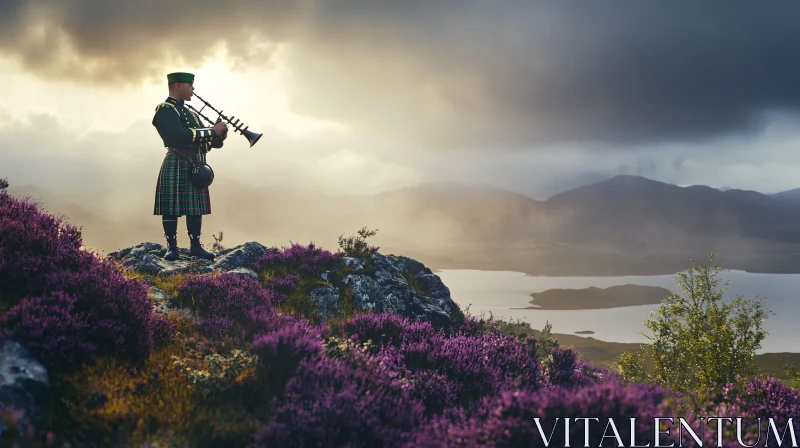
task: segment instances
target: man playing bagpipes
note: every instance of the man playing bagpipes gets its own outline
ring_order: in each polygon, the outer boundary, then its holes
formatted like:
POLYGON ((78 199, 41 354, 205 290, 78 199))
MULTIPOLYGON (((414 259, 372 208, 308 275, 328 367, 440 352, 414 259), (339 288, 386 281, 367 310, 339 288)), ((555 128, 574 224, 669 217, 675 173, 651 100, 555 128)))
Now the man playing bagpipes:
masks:
POLYGON ((185 105, 184 101, 190 101, 194 91, 194 74, 178 72, 167 75, 169 91, 169 97, 156 107, 152 123, 159 133, 167 152, 160 169, 155 194, 154 215, 162 215, 162 222, 168 246, 164 259, 171 261, 179 259, 177 240, 177 217, 186 216, 186 225, 190 243, 190 255, 212 260, 216 255, 203 249, 200 240, 202 221, 202 215, 211 214, 209 189, 210 179, 197 181, 197 178, 206 175, 213 179, 213 173, 199 172, 198 165, 210 172, 210 168, 205 163, 205 153, 214 148, 221 148, 227 135, 228 125, 219 118, 213 127, 204 127, 196 113, 185 105))

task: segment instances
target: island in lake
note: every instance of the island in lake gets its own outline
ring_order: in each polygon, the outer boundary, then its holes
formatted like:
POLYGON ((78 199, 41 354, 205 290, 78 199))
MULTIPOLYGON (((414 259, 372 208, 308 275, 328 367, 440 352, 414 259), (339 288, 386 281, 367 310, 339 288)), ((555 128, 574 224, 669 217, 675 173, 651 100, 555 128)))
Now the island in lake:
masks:
POLYGON ((626 284, 607 288, 592 287, 584 289, 553 289, 531 294, 533 298, 530 303, 536 306, 527 307, 521 309, 562 310, 599 309, 654 304, 659 304, 666 297, 673 293, 669 290, 661 287, 626 284))

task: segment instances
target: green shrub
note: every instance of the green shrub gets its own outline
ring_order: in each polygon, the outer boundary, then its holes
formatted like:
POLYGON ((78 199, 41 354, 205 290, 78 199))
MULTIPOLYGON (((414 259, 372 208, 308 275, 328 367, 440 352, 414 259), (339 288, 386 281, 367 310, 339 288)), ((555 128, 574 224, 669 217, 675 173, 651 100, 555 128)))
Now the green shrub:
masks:
POLYGON ((376 235, 379 229, 369 230, 365 227, 357 231, 357 235, 345 237, 341 235, 338 238, 339 247, 345 256, 356 258, 363 261, 368 267, 371 263, 372 256, 380 249, 376 246, 370 246, 365 239, 376 235))
POLYGON ((637 380, 642 379, 662 387, 686 394, 690 405, 695 412, 701 411, 701 404, 713 401, 721 388, 727 384, 736 382, 741 378, 752 378, 757 372, 755 361, 755 352, 767 334, 762 328, 762 324, 770 312, 762 305, 763 298, 756 297, 756 301, 749 301, 738 295, 731 300, 722 300, 729 283, 720 288, 718 274, 723 268, 713 265, 713 253, 707 265, 695 263, 677 277, 684 294, 672 294, 664 299, 661 305, 644 324, 652 334, 643 334, 651 342, 640 357, 627 352, 623 353, 617 361, 618 368, 623 377, 637 380), (644 365, 648 358, 653 363, 652 373, 644 373, 644 365))

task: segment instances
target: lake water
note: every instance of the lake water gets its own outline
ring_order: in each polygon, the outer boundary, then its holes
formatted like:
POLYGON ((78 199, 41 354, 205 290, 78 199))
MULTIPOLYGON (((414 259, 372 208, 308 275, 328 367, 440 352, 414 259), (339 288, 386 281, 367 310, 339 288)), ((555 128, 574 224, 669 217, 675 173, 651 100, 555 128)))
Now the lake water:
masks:
MULTIPOLYGON (((588 310, 531 310, 512 309, 531 306, 531 294, 551 289, 581 289, 591 287, 606 288, 611 286, 629 284, 648 286, 659 286, 675 292, 682 292, 675 275, 604 277, 556 277, 530 276, 523 273, 504 271, 456 270, 444 269, 435 272, 450 290, 452 299, 464 309, 471 304, 469 314, 476 316, 484 314, 487 318, 490 312, 496 317, 507 320, 527 322, 535 329, 542 329, 548 320, 552 325, 554 333, 573 334, 578 331, 592 330, 594 334, 582 335, 605 341, 622 342, 647 342, 640 332, 649 333, 643 323, 659 305, 650 305, 588 310)), ((740 294, 749 301, 762 296, 766 307, 776 313, 767 318, 763 326, 768 333, 757 353, 778 352, 800 352, 800 339, 797 334, 800 317, 800 274, 764 274, 729 270, 720 272, 721 281, 731 280, 724 297, 728 299, 740 294)))

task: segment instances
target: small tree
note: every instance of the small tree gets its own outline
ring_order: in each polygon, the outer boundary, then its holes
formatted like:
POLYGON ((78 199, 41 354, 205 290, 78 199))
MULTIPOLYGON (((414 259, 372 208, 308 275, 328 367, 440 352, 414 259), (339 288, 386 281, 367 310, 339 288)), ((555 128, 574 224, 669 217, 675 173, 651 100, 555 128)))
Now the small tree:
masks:
POLYGON ((684 294, 671 294, 663 300, 659 309, 651 313, 650 318, 643 323, 651 331, 650 335, 643 334, 650 342, 641 355, 623 352, 616 362, 623 377, 634 380, 641 379, 684 394, 688 399, 688 403, 695 412, 700 412, 703 405, 713 401, 723 385, 756 375, 755 352, 767 334, 762 328, 762 324, 770 312, 763 305, 763 299, 757 296, 755 301, 746 301, 739 294, 730 301, 723 301, 723 295, 730 282, 719 288, 718 273, 723 269, 713 265, 713 252, 708 265, 695 263, 685 272, 678 274, 678 283, 684 294), (652 363, 652 373, 646 374, 643 367, 647 357, 652 363))
POLYGON ((346 256, 363 260, 368 266, 371 262, 372 255, 376 253, 380 248, 376 246, 370 246, 366 241, 367 238, 374 236, 377 234, 378 229, 370 230, 364 227, 357 231, 357 235, 353 236, 345 237, 341 234, 338 238, 338 241, 341 252, 346 256))

